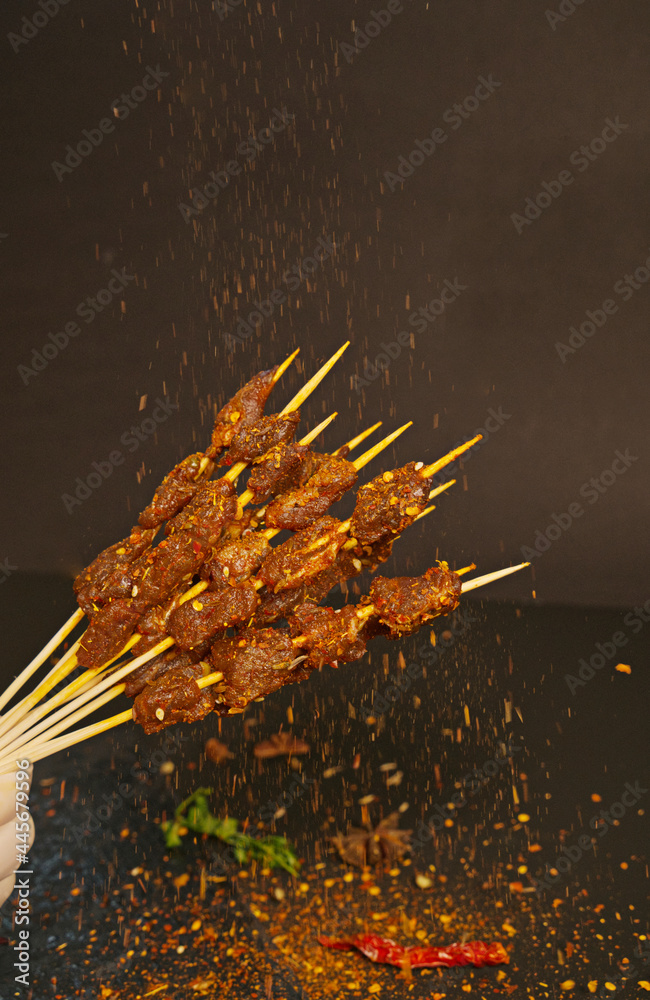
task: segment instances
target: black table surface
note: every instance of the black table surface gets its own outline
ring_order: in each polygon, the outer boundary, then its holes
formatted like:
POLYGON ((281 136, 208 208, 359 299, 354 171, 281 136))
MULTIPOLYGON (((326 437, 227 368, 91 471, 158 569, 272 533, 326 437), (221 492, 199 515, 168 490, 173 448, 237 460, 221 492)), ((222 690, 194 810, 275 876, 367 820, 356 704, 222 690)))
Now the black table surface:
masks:
MULTIPOLYGON (((648 933, 647 804, 648 628, 634 612, 525 606, 477 600, 464 604, 461 617, 435 623, 436 655, 427 655, 429 630, 396 643, 376 641, 362 662, 316 673, 307 684, 288 687, 242 715, 172 729, 176 742, 162 751, 166 733, 146 737, 130 723, 35 764, 31 801, 38 836, 30 855, 30 988, 14 982, 14 909, 9 901, 1 912, 0 997, 254 997, 459 996, 644 996, 650 976, 648 933), (300 774, 306 789, 273 824, 294 843, 303 862, 300 878, 220 866, 219 847, 187 838, 182 850, 167 852, 158 823, 198 785, 212 786, 215 811, 255 822, 300 774), (384 933, 394 919, 401 943, 415 943, 404 917, 429 933, 438 926, 440 945, 481 933, 504 942, 511 959, 505 969, 415 972, 410 983, 397 969, 372 965, 360 955, 320 950, 315 934, 364 930, 384 933), (401 807, 400 826, 422 831, 426 819, 436 830, 403 861, 365 875, 338 862, 328 838, 367 817, 373 822, 401 807), (312 750, 297 759, 256 760, 252 747, 282 727, 307 740, 312 750), (234 756, 219 766, 205 758, 204 741, 213 734, 227 744, 234 756), (431 888, 417 888, 415 872, 430 874, 431 888), (535 884, 549 868, 557 873, 535 892, 535 884), (442 809, 460 791, 457 809, 442 809), (578 846, 585 834, 593 839, 585 850, 578 846), (315 975, 314 955, 325 971, 315 975)), ((72 611, 69 580, 17 574, 3 589, 6 684, 72 611)), ((129 703, 119 698, 100 714, 118 712, 129 703)))

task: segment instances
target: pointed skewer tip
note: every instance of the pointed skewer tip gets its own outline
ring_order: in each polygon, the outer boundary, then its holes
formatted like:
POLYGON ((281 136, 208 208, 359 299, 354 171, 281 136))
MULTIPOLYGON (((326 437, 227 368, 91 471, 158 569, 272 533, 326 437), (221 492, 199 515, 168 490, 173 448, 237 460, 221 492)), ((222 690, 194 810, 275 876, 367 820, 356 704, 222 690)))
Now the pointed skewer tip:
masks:
POLYGON ((524 563, 502 569, 470 580, 463 583, 461 592, 465 593, 501 579, 518 571, 530 565, 529 561, 524 563))
POLYGON ((297 348, 287 359, 278 366, 278 368, 273 377, 273 383, 277 382, 292 363, 293 361, 300 351, 300 348, 297 348))

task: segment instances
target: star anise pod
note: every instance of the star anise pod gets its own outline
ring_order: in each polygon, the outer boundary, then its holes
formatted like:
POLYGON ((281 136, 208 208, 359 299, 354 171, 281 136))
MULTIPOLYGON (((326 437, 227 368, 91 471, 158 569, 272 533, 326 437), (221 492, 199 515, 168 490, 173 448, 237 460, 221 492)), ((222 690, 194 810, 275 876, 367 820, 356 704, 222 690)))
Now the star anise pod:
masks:
POLYGON ((383 820, 373 829, 369 824, 362 828, 351 827, 347 835, 338 834, 331 839, 342 860, 358 867, 377 864, 383 861, 393 862, 409 850, 410 830, 400 830, 398 827, 399 813, 393 812, 383 820))
POLYGON ((287 732, 282 732, 277 734, 273 734, 270 739, 259 743, 254 748, 254 755, 259 759, 271 758, 282 755, 293 755, 307 753, 310 751, 310 746, 304 741, 287 732))

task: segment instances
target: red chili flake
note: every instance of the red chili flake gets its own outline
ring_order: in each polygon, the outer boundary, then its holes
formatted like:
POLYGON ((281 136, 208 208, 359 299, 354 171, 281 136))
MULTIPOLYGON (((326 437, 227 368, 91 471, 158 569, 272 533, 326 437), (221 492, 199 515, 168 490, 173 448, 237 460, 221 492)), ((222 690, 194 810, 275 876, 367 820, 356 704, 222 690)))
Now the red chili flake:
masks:
POLYGON ((373 962, 414 968, 443 966, 444 967, 471 965, 477 967, 509 963, 509 956, 504 947, 498 942, 486 943, 479 941, 448 945, 444 947, 422 946, 404 947, 389 939, 374 935, 361 935, 343 939, 335 939, 321 936, 317 939, 321 945, 330 948, 344 950, 356 949, 373 962))

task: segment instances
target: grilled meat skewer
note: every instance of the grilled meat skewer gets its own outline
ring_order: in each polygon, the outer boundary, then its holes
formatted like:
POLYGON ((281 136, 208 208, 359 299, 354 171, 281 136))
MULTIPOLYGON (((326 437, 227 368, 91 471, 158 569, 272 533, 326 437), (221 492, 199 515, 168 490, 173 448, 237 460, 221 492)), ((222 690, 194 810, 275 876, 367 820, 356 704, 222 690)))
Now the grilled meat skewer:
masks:
MULTIPOLYGON (((365 655, 366 641, 379 631, 393 638, 415 631, 426 621, 451 611, 458 605, 461 589, 461 578, 443 563, 437 568, 430 569, 421 577, 375 578, 370 597, 357 606, 348 605, 340 611, 315 606, 312 602, 301 605, 290 618, 288 629, 246 629, 234 636, 218 639, 212 646, 208 660, 224 678, 214 694, 219 714, 241 712, 253 700, 264 697, 286 684, 305 679, 311 671, 325 663, 350 662, 365 655)), ((207 701, 194 702, 193 697, 200 689, 196 684, 180 696, 173 680, 181 678, 177 671, 171 671, 148 686, 135 698, 133 716, 148 732, 154 732, 178 721, 179 714, 190 721, 208 714, 207 701), (172 709, 168 716, 165 699, 170 701, 172 709)))

